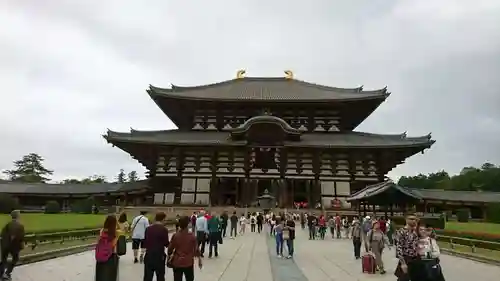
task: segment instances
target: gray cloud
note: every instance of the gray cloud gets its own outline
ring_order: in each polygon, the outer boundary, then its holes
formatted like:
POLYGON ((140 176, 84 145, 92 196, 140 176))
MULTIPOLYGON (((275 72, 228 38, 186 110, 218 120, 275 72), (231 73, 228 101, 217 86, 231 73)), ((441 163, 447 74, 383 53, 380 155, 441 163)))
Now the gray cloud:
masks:
POLYGON ((173 128, 172 124, 153 103, 144 91, 148 84, 166 86, 170 84, 195 85, 230 79, 237 69, 245 68, 250 76, 280 76, 284 69, 293 69, 299 79, 335 86, 378 88, 387 85, 393 94, 358 130, 388 133, 408 131, 410 136, 432 132, 437 144, 423 155, 417 155, 390 173, 394 177, 444 169, 456 173, 464 166, 481 164, 486 161, 500 163, 500 96, 498 92, 500 83, 500 2, 495 0, 469 1, 465 0, 417 1, 314 1, 310 4, 306 1, 149 1, 92 1, 33 1, 3 1, 0 5, 0 96, 0 124, 2 131, 0 146, 0 169, 11 168, 11 162, 30 152, 37 152, 45 157, 47 166, 55 170, 55 179, 103 174, 112 179, 120 168, 143 171, 139 165, 125 153, 106 144, 100 136, 108 127, 116 130, 173 128))

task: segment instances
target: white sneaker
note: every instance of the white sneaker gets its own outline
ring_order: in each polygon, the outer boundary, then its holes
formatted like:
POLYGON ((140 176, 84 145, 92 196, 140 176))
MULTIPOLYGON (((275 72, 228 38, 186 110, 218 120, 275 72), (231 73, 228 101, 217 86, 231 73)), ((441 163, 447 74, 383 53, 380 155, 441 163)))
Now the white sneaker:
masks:
POLYGON ((292 257, 293 256, 289 255, 288 254, 287 259, 291 259, 292 257))
POLYGON ((282 255, 278 255, 277 257, 280 258, 282 258, 282 255))

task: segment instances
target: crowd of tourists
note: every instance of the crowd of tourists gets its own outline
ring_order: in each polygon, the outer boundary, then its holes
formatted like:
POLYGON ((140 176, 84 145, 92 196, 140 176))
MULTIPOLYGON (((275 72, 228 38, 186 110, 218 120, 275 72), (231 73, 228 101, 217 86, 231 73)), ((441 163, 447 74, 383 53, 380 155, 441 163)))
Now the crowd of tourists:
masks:
POLYGON ((226 212, 219 215, 214 212, 206 212, 202 210, 189 216, 176 216, 175 232, 170 238, 166 225, 166 214, 162 212, 157 213, 154 218, 154 222, 150 222, 145 211, 128 223, 126 214, 121 214, 117 219, 115 215, 109 215, 106 219, 97 244, 95 253, 96 259, 96 281, 114 281, 118 278, 120 256, 126 255, 126 235, 129 234, 132 240, 133 262, 144 265, 143 281, 152 281, 155 275, 157 281, 165 281, 166 267, 172 268, 174 281, 181 281, 184 277, 186 281, 194 281, 194 267, 196 262, 201 269, 208 246, 208 258, 217 258, 219 254, 219 248, 227 234, 227 230, 229 227, 229 238, 234 240, 237 236, 246 235, 248 225, 251 232, 262 233, 265 226, 269 225, 269 233, 275 237, 277 245, 276 250, 278 256, 293 258, 293 241, 295 237, 295 224, 293 216, 284 214, 278 215, 255 213, 238 214, 234 212, 230 215, 226 212), (287 245, 287 256, 283 255, 283 245, 287 245))
MULTIPOLYGON (((219 215, 214 212, 199 211, 190 216, 177 216, 175 233, 170 237, 166 224, 166 214, 162 212, 155 213, 153 222, 148 218, 146 212, 141 212, 129 225, 125 212, 118 217, 113 214, 106 217, 95 249, 96 267, 96 281, 115 281, 118 277, 120 256, 126 255, 128 238, 132 239, 133 263, 143 265, 143 281, 152 281, 155 274, 157 281, 165 281, 166 267, 172 268, 174 281, 181 281, 184 277, 186 281, 194 281, 194 268, 196 264, 202 268, 206 250, 208 246, 208 258, 217 258, 219 254, 219 247, 227 235, 226 231, 229 227, 229 238, 233 239, 246 233, 248 226, 250 232, 260 233, 265 232, 274 238, 276 243, 276 254, 278 258, 293 258, 296 233, 295 222, 299 221, 303 231, 307 227, 310 240, 326 239, 328 232, 332 239, 352 239, 354 259, 362 259, 362 272, 386 274, 383 259, 384 249, 395 246, 398 264, 394 273, 399 281, 444 281, 439 259, 440 253, 434 231, 419 221, 417 216, 411 213, 406 216, 406 225, 397 231, 391 219, 366 217, 359 219, 355 217, 351 219, 338 215, 327 217, 321 214, 301 214, 246 213, 238 215, 235 211, 230 215, 226 212, 219 215), (286 245, 286 255, 284 251, 286 245)), ((3 227, 1 233, 1 251, 0 274, 3 280, 10 280, 13 269, 19 258, 19 254, 24 246, 24 225, 19 221, 20 211, 11 212, 12 220, 3 227), (7 263, 10 255, 11 262, 7 263)))

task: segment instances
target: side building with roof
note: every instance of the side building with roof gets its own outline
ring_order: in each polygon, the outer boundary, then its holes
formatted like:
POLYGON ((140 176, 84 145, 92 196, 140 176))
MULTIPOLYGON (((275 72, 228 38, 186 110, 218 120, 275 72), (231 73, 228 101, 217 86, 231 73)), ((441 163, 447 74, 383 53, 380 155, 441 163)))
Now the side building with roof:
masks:
POLYGON ((374 214, 378 216, 384 216, 388 217, 392 216, 396 213, 401 214, 408 210, 413 210, 423 215, 441 213, 450 211, 454 215, 457 210, 465 208, 470 210, 471 217, 475 219, 481 219, 487 216, 488 203, 500 203, 500 192, 472 191, 465 191, 434 189, 418 189, 401 186, 389 180, 366 187, 352 194, 347 200, 355 206, 360 214, 364 216, 374 214))

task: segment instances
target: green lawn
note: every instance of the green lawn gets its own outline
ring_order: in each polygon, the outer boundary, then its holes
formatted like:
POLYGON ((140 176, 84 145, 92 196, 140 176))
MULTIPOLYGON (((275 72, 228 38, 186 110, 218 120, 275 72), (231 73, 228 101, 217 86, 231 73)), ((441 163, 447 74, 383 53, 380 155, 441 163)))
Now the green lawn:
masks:
POLYGON ((481 232, 493 234, 500 234, 500 224, 489 223, 477 222, 469 222, 465 223, 455 222, 447 222, 446 225, 445 229, 448 230, 460 231, 469 232, 481 232))
MULTIPOLYGON (((93 228, 91 227, 99 228, 103 223, 106 215, 80 214, 21 214, 21 221, 25 226, 27 232, 38 232, 55 231, 72 229, 93 228)), ((3 227, 10 219, 9 215, 0 214, 0 227, 3 227)))

